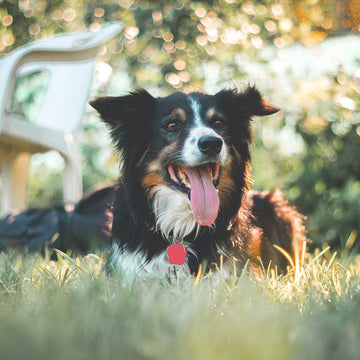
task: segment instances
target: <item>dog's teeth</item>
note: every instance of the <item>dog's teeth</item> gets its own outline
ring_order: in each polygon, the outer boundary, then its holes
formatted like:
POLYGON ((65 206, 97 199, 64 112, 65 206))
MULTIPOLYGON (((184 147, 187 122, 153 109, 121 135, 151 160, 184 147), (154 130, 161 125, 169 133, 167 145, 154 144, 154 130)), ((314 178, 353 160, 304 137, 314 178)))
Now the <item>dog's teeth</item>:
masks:
POLYGON ((188 182, 186 178, 184 178, 183 180, 182 178, 182 182, 186 187, 190 188, 190 184, 188 182))
POLYGON ((214 172, 212 166, 208 166, 207 168, 210 174, 211 178, 211 180, 214 180, 214 172))
POLYGON ((187 179, 187 177, 183 171, 179 170, 177 172, 177 177, 180 181, 182 185, 183 185, 189 189, 191 188, 191 187, 187 179))

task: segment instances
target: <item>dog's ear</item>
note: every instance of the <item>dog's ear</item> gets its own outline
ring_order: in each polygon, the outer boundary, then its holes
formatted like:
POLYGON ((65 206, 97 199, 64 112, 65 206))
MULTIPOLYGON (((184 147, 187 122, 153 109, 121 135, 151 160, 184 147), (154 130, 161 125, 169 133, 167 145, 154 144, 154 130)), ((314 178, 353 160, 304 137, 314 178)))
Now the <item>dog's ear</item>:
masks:
POLYGON ((215 95, 222 98, 222 102, 226 103, 235 111, 243 113, 246 117, 257 116, 262 116, 274 114, 280 110, 279 108, 269 104, 265 101, 259 91, 254 87, 249 86, 246 90, 242 92, 238 92, 237 90, 224 90, 215 95))
POLYGON ((249 86, 245 91, 241 93, 236 95, 236 101, 242 105, 246 108, 250 116, 264 116, 273 114, 279 111, 281 109, 267 103, 258 90, 254 87, 249 86))
POLYGON ((151 134, 151 130, 150 121, 156 100, 146 90, 140 90, 124 96, 116 97, 102 97, 90 102, 90 105, 98 111, 104 122, 106 122, 110 128, 111 136, 114 143, 124 157, 125 163, 140 157, 146 150, 151 134))
POLYGON ((215 95, 216 102, 228 119, 229 132, 234 147, 241 155, 242 160, 245 162, 250 161, 250 154, 248 144, 252 143, 251 128, 251 120, 252 116, 263 116, 273 114, 280 110, 278 108, 268 104, 262 97, 259 91, 254 87, 249 86, 245 91, 239 92, 236 90, 225 90, 221 91, 215 95))
POLYGON ((151 110, 155 100, 147 91, 142 89, 124 96, 114 97, 100 97, 90 102, 90 105, 98 111, 104 121, 109 124, 111 128, 116 127, 119 123, 135 121, 136 118, 140 121, 148 118, 149 114, 148 110, 151 110))

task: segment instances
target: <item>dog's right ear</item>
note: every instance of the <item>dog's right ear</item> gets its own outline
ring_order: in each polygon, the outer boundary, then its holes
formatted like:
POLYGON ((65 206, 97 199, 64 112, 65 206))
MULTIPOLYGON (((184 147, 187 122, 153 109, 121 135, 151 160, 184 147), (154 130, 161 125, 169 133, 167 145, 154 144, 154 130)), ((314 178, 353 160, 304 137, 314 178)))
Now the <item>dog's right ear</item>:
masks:
POLYGON ((90 102, 90 105, 98 111, 104 121, 109 125, 112 139, 118 150, 122 153, 126 160, 134 159, 141 156, 145 151, 151 135, 151 131, 150 120, 156 100, 146 90, 140 90, 124 96, 116 97, 102 97, 90 102))
POLYGON ((119 123, 133 121, 132 119, 137 119, 140 121, 148 118, 150 109, 151 111, 155 100, 147 91, 142 89, 124 96, 114 97, 100 97, 90 102, 90 105, 98 111, 102 118, 111 128, 116 127, 119 123))

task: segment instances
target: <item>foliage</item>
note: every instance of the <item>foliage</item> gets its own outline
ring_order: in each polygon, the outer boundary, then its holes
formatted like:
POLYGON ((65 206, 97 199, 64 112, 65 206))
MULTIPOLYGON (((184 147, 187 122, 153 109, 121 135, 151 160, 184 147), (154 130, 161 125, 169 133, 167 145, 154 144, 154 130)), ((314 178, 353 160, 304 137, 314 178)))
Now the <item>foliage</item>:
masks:
MULTIPOLYGON (((253 151, 255 187, 268 188, 281 187, 308 218, 309 237, 317 244, 324 242, 337 246, 345 243, 351 233, 360 229, 359 150, 360 135, 359 104, 359 89, 360 70, 346 70, 338 60, 334 59, 337 69, 317 76, 296 78, 294 69, 285 74, 286 82, 279 81, 279 69, 274 68, 272 61, 281 59, 285 52, 301 43, 304 49, 321 43, 324 39, 349 33, 360 34, 360 4, 357 0, 255 1, 226 0, 180 1, 121 0, 87 1, 2 0, 0 4, 0 51, 5 53, 25 43, 61 32, 91 29, 96 32, 104 22, 120 20, 125 22, 124 34, 103 48, 96 68, 93 95, 105 92, 115 94, 143 86, 158 96, 178 88, 185 91, 202 90, 212 92, 224 87, 242 84, 255 79, 270 100, 284 109, 282 113, 255 125, 257 146, 253 151), (301 144, 299 151, 289 151, 281 146, 279 134, 301 144), (249 68, 257 63, 256 76, 249 76, 249 68)), ((106 132, 93 113, 88 113, 84 121, 83 145, 85 189, 105 179, 116 179, 117 165, 106 138, 97 134, 106 132)), ((32 204, 39 205, 60 199, 60 177, 51 169, 43 169, 39 160, 32 177, 32 204), (45 179, 50 177, 53 187, 49 187, 45 179)), ((38 99, 40 91, 29 91, 29 85, 38 82, 36 77, 25 84, 26 93, 18 92, 18 100, 38 99)), ((17 104, 16 111, 25 110, 17 104)), ((34 108, 24 109, 33 114, 34 108)))
POLYGON ((3 0, 0 4, 0 17, 4 26, 1 32, 0 50, 7 51, 26 43, 58 32, 83 30, 88 26, 94 31, 98 30, 102 23, 109 21, 123 20, 126 24, 124 37, 106 47, 103 52, 103 59, 121 67, 125 59, 134 86, 148 87, 164 80, 172 87, 188 89, 201 88, 205 75, 199 71, 199 62, 215 61, 221 63, 226 80, 238 75, 239 70, 233 63, 237 53, 245 53, 255 59, 266 43, 272 43, 279 49, 300 41, 306 45, 314 45, 329 35, 341 33, 346 30, 351 30, 355 33, 360 33, 359 17, 360 6, 356 0, 346 0, 334 2, 330 0, 310 0, 299 2, 284 0, 278 1, 266 0, 259 2, 233 0, 175 1, 155 1, 144 0, 136 2, 132 0, 78 1, 74 3, 61 0, 54 1, 36 0, 25 1, 3 0))
POLYGON ((344 244, 351 232, 357 232, 360 227, 360 211, 358 206, 360 199, 360 159, 358 155, 360 151, 360 119, 358 110, 360 105, 359 91, 359 79, 345 72, 339 67, 335 73, 312 80, 302 80, 291 98, 294 105, 292 116, 296 119, 296 131, 300 134, 305 146, 305 150, 300 156, 298 160, 301 164, 297 176, 288 183, 289 191, 294 201, 303 212, 312 216, 308 222, 310 234, 315 243, 326 242, 338 247, 344 244))
POLYGON ((336 257, 327 250, 308 257, 291 273, 285 276, 278 276, 273 272, 263 271, 258 278, 245 273, 238 277, 225 277, 222 271, 204 276, 198 280, 194 278, 138 279, 130 284, 124 283, 121 274, 108 275, 104 270, 105 254, 74 257, 58 252, 57 261, 50 261, 50 251, 46 249, 45 256, 9 252, 0 254, 0 345, 3 358, 24 358, 48 359, 50 355, 54 359, 74 358, 79 359, 110 359, 116 356, 125 359, 220 359, 302 359, 306 358, 327 359, 356 359, 360 350, 358 339, 360 335, 360 257, 349 259, 336 257))

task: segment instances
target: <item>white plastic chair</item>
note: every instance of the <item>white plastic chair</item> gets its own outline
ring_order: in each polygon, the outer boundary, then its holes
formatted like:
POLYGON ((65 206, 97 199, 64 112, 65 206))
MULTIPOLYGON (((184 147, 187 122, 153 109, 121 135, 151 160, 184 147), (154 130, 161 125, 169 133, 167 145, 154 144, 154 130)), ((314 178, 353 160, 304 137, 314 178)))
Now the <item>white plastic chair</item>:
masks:
POLYGON ((123 23, 111 23, 104 26, 97 32, 90 32, 71 34, 62 34, 46 40, 34 42, 20 48, 0 58, 0 171, 2 175, 2 202, 0 210, 2 216, 15 208, 21 210, 26 207, 27 191, 27 172, 31 154, 55 149, 65 158, 65 167, 63 177, 64 202, 75 202, 82 196, 82 181, 81 158, 79 148, 78 135, 80 124, 88 98, 96 55, 101 45, 121 31, 123 27, 123 23), (39 71, 46 70, 50 76, 50 82, 35 121, 30 122, 11 112, 10 107, 16 81, 19 76, 39 71))

